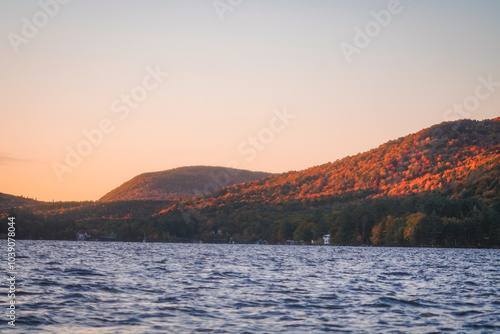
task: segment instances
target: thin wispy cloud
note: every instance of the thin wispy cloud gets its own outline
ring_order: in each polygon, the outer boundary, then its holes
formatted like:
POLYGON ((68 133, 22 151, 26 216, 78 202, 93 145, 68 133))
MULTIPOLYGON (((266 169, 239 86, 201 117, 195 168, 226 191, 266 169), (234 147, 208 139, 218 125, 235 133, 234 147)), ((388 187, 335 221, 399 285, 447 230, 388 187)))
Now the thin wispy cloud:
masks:
POLYGON ((33 162, 33 160, 29 159, 18 158, 3 154, 0 153, 0 166, 11 165, 25 163, 29 162, 33 162))

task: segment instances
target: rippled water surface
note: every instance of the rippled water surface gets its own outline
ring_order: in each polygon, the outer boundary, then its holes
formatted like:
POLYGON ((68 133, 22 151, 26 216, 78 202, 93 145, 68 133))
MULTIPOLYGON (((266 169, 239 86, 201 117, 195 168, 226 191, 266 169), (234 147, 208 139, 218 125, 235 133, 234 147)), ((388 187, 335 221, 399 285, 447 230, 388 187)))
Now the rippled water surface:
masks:
MULTIPOLYGON (((43 241, 18 241, 17 319, 15 333, 188 333, 205 332, 226 333, 261 332, 305 333, 326 332, 407 332, 418 333, 451 331, 491 333, 500 331, 500 250, 342 247, 313 247, 289 246, 125 243, 43 241)), ((10 332, 5 319, 0 326, 3 332, 10 332)), ((1 301, 5 309, 6 295, 1 301)))

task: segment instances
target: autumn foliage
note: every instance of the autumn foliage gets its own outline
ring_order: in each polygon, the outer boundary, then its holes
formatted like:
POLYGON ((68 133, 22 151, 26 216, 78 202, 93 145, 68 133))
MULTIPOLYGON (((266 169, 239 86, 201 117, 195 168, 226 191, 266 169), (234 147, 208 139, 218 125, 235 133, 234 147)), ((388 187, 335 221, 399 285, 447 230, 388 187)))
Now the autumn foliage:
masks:
MULTIPOLYGON (((277 175, 250 175, 256 181, 233 179, 223 181, 231 185, 183 199, 167 198, 171 201, 148 201, 148 196, 158 197, 162 190, 160 185, 164 182, 170 187, 170 194, 186 190, 164 178, 154 186, 158 194, 139 189, 135 181, 120 187, 101 202, 75 203, 35 203, 20 201, 24 206, 11 209, 13 213, 24 217, 25 228, 20 227, 21 238, 71 238, 78 230, 91 230, 95 235, 116 232, 119 240, 140 240, 145 233, 151 241, 255 242, 262 239, 270 243, 284 243, 293 239, 304 243, 321 242, 323 234, 331 234, 332 244, 345 245, 479 247, 500 247, 500 119, 480 121, 464 120, 453 122, 446 122, 389 142, 369 151, 301 171, 293 171, 277 175), (131 201, 121 201, 122 197, 131 201)), ((203 190, 203 180, 190 175, 188 181, 203 190)))

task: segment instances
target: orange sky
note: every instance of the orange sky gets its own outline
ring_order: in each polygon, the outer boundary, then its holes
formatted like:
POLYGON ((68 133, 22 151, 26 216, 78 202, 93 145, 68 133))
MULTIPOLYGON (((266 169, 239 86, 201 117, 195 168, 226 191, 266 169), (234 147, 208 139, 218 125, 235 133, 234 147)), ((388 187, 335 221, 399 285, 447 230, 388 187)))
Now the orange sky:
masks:
POLYGON ((71 2, 44 10, 37 1, 3 2, 0 6, 0 32, 7 37, 0 40, 0 110, 2 129, 0 133, 0 192, 46 200, 95 200, 137 174, 190 165, 236 165, 245 169, 278 172, 303 169, 367 150, 390 140, 443 121, 461 118, 485 119, 499 116, 500 96, 500 48, 499 1, 460 2, 402 1, 391 12, 390 1, 275 1, 271 3, 262 0, 242 3, 225 12, 218 11, 210 1, 155 2, 122 1, 120 7, 101 1, 71 2), (484 94, 474 100, 478 88, 489 76, 494 83, 479 90, 484 94), (452 108, 465 104, 470 111, 458 112, 452 108), (346 56, 345 45, 356 48, 356 52, 346 56), (371 34, 364 41, 359 31, 371 34))

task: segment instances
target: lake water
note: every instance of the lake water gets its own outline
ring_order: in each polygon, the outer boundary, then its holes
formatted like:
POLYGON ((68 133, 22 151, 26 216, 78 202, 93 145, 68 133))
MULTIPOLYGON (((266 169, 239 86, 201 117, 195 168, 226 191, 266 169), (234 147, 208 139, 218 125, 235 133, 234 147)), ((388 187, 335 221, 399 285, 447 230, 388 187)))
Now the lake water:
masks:
MULTIPOLYGON (((3 333, 250 333, 276 332, 289 333, 352 332, 403 332, 422 333, 447 331, 492 333, 500 331, 500 250, 349 247, 326 247, 243 245, 175 244, 47 241, 17 241, 17 314, 16 329, 9 330, 5 316, 0 328, 3 333)), ((6 290, 2 289, 2 307, 6 307, 6 290)), ((4 256, 1 264, 6 268, 4 256)))

